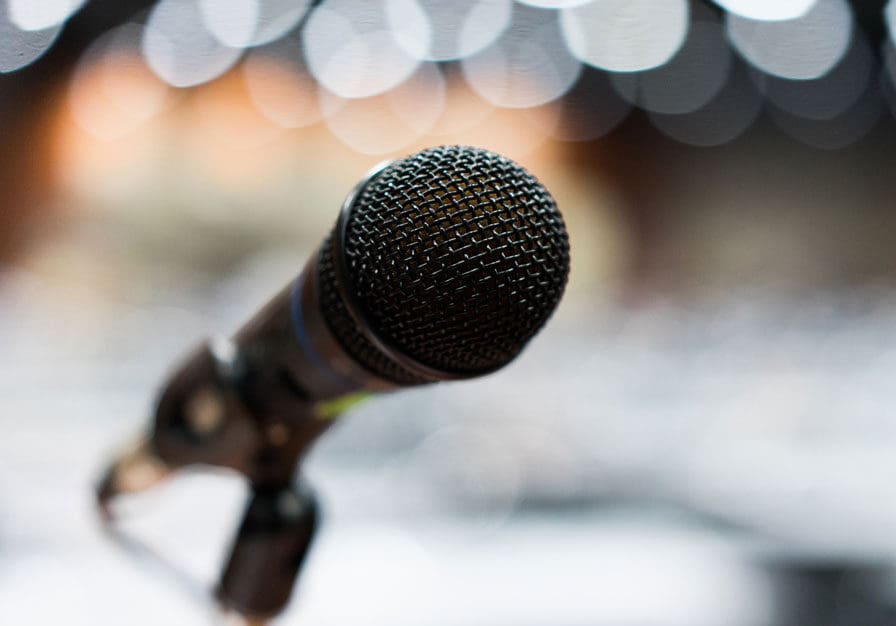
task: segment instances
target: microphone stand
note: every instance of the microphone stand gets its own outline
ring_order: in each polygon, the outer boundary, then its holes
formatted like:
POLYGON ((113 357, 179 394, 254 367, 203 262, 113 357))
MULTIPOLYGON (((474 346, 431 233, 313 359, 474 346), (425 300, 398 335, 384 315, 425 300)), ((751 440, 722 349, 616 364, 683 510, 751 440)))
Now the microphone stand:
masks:
POLYGON ((251 495, 216 592, 217 597, 221 604, 249 618, 263 620, 280 612, 287 604, 299 571, 304 561, 317 527, 318 517, 317 501, 313 492, 301 485, 291 485, 279 490, 254 489, 251 495))
POLYGON ((109 504, 118 494, 142 491, 169 476, 171 472, 190 463, 232 468, 248 478, 251 493, 214 595, 222 605, 257 625, 280 612, 287 604, 296 579, 309 550, 318 523, 319 511, 316 495, 303 481, 294 478, 301 455, 330 424, 345 400, 332 404, 310 402, 301 389, 283 382, 284 372, 273 365, 266 348, 277 349, 278 333, 273 328, 268 341, 258 341, 250 352, 240 354, 230 340, 205 342, 191 356, 166 387, 158 403, 152 432, 138 448, 112 464, 97 488, 97 499, 106 524, 115 522, 109 504))

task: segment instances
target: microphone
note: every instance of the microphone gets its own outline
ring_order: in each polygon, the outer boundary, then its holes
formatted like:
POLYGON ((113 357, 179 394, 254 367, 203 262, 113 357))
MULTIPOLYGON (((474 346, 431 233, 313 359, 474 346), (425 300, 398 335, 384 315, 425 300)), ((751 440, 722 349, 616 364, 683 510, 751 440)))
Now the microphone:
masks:
POLYGON ((185 465, 200 464, 233 468, 248 478, 253 494, 218 591, 220 600, 247 615, 272 615, 284 606, 317 521, 312 493, 293 479, 303 454, 342 411, 371 394, 404 387, 477 377, 494 372, 512 361, 548 320, 562 297, 569 271, 569 244, 564 222, 551 195, 530 173, 506 157, 475 147, 441 146, 375 168, 347 195, 334 228, 295 281, 278 294, 231 338, 208 340, 192 352, 162 388, 150 433, 136 449, 118 458, 106 472, 96 492, 103 512, 111 520, 110 502, 116 495, 143 490, 185 465), (258 571, 279 572, 260 583, 258 571))

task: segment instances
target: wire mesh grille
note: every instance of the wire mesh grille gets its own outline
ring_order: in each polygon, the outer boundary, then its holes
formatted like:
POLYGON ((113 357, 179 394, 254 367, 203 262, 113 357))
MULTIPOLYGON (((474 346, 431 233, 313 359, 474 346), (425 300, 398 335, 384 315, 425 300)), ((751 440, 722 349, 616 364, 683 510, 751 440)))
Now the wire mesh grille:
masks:
MULTIPOLYGON (((478 148, 447 146, 426 150, 389 166, 369 183, 351 209, 346 230, 345 253, 351 289, 374 332, 392 346, 429 367, 471 376, 503 365, 512 360, 552 314, 562 295, 569 271, 569 245, 564 223, 550 194, 535 178, 509 159, 478 148)), ((331 328, 350 353, 371 369, 401 383, 426 382, 393 363, 360 335, 336 293, 330 238, 321 253, 322 303, 331 328)))

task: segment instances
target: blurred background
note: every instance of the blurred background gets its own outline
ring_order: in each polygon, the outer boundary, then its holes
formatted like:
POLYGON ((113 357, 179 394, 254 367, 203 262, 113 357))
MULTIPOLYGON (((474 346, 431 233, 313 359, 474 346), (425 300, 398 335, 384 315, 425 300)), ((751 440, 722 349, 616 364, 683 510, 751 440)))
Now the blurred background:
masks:
POLYGON ((17 624, 221 624, 209 594, 244 505, 246 487, 237 476, 190 472, 123 504, 124 527, 145 548, 127 553, 102 536, 91 490, 111 454, 146 427, 157 388, 174 361, 205 336, 230 333, 296 274, 332 225, 345 194, 375 163, 434 145, 463 142, 503 153, 525 165, 553 192, 570 228, 573 268, 565 299, 549 325, 514 365, 486 379, 404 391, 355 408, 318 443, 304 470, 324 503, 323 527, 282 624, 332 625, 783 626, 896 624, 896 424, 891 376, 896 369, 896 2, 829 0, 229 0, 0 0, 0 347, 0 620, 17 624))

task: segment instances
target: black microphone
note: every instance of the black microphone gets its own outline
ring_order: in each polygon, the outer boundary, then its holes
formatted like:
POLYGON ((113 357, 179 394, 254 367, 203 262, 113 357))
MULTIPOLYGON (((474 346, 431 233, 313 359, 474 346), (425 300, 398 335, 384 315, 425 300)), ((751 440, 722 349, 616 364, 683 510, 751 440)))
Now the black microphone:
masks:
POLYGON ((569 270, 569 246, 565 225, 551 195, 530 173, 506 157, 478 148, 443 145, 373 169, 347 196, 335 227, 295 281, 276 296, 231 338, 211 340, 198 347, 165 383, 156 408, 151 432, 138 448, 114 461, 98 487, 98 500, 108 515, 110 499, 119 494, 144 489, 183 465, 202 464, 232 468, 247 476, 254 493, 219 589, 219 598, 243 613, 258 616, 274 614, 285 604, 317 519, 312 497, 293 479, 300 457, 341 412, 369 393, 488 374, 511 362, 552 315, 563 293, 569 270), (277 573, 259 581, 258 568, 277 573))

